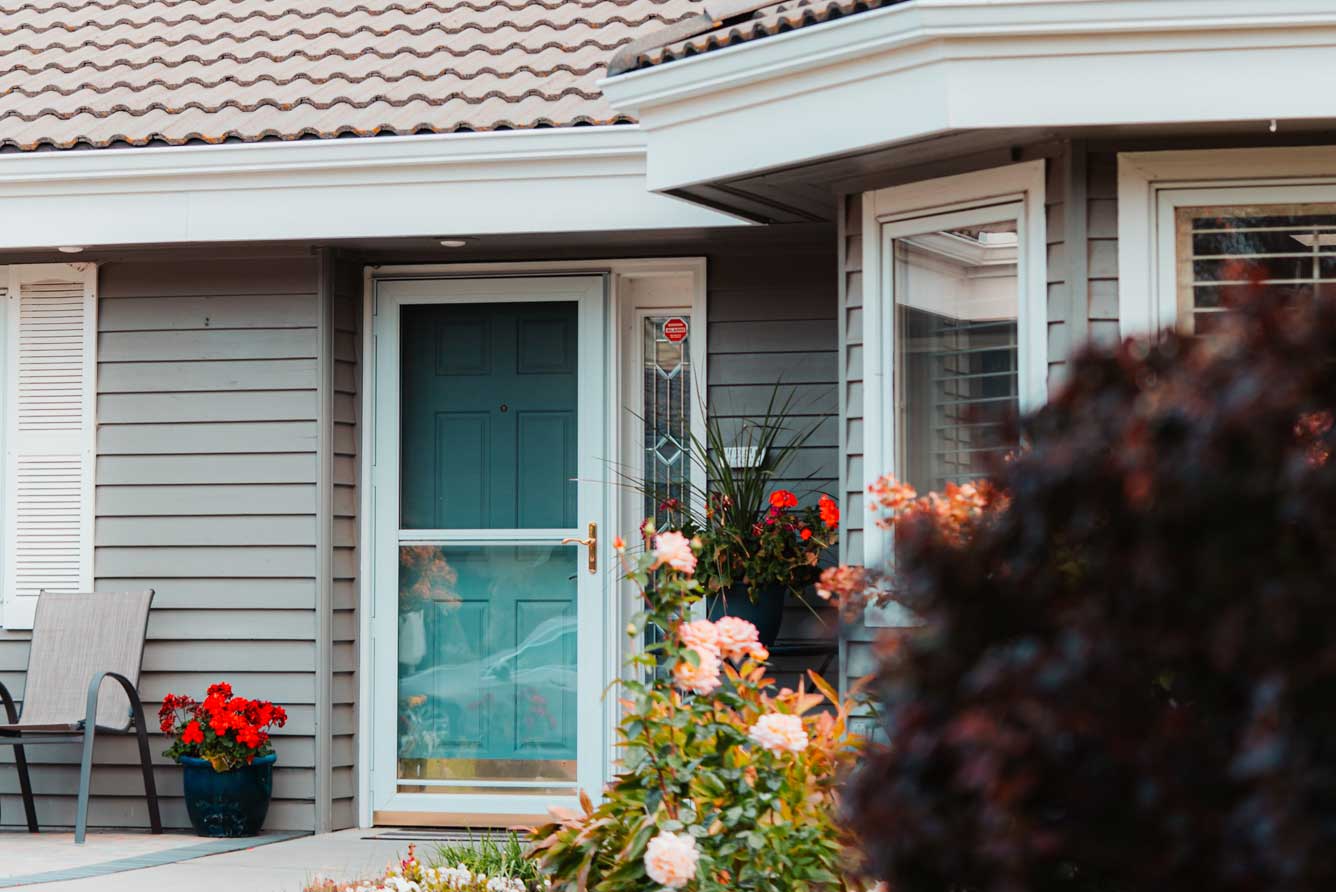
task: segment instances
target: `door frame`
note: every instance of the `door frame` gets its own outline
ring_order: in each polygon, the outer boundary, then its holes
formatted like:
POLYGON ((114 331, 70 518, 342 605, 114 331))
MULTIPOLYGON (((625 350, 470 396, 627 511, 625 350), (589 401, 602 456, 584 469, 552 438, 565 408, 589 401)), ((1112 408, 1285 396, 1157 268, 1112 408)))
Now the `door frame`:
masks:
MULTIPOLYGON (((604 433, 605 453, 620 461, 638 460, 637 442, 638 422, 628 420, 623 408, 634 393, 634 375, 641 351, 637 322, 646 310, 690 312, 696 329, 691 334, 691 359, 703 400, 707 378, 706 261, 703 257, 496 263, 457 263, 365 266, 361 339, 361 390, 359 476, 359 556, 358 703, 363 704, 357 711, 357 822, 362 828, 376 825, 372 791, 376 690, 374 666, 373 586, 362 582, 375 579, 375 507, 371 482, 376 442, 376 347, 374 326, 376 282, 395 279, 504 277, 508 278, 584 275, 605 275, 604 433)), ((625 588, 612 572, 603 572, 604 602, 609 607, 604 625, 603 690, 618 677, 627 640, 623 630, 630 608, 625 588)), ((381 814, 381 824, 403 823, 457 825, 464 816, 477 825, 512 825, 524 815, 483 813, 441 813, 381 814)), ((606 530, 600 537, 600 565, 610 569, 612 535, 637 525, 629 498, 608 498, 605 510, 606 530)), ((619 718, 615 696, 604 696, 601 779, 609 779, 617 754, 612 730, 619 718)), ((703 411, 692 416, 698 436, 703 429, 703 411)), ((586 791, 597 799, 600 789, 586 791)))

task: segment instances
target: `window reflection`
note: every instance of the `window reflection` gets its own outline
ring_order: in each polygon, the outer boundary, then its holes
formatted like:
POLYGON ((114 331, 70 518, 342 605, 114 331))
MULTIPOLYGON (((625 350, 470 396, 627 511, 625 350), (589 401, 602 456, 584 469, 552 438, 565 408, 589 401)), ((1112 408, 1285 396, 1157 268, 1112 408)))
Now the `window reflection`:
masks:
POLYGON ((984 474, 988 457, 1007 451, 1015 445, 1004 437, 1004 423, 1018 406, 1018 225, 1014 220, 973 227, 936 231, 894 240, 894 273, 898 474, 919 491, 940 490, 947 482, 962 482, 984 474))
POLYGON ((490 545, 405 545, 400 548, 398 748, 400 787, 462 780, 527 782, 550 782, 575 780, 577 675, 576 550, 558 545, 490 545))

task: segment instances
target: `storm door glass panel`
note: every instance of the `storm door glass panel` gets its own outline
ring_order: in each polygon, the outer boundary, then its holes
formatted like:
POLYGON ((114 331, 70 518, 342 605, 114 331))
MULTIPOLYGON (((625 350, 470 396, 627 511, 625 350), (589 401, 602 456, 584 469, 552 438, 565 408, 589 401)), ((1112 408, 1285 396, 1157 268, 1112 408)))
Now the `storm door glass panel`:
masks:
POLYGON ((1336 205, 1324 204, 1178 208, 1176 215, 1176 236, 1178 256, 1178 298, 1180 323, 1187 332, 1209 335, 1231 306, 1247 295, 1255 282, 1260 283, 1267 297, 1282 301, 1305 300, 1336 292, 1336 205))
POLYGON ((547 784, 576 781, 577 647, 576 582, 580 556, 574 548, 550 545, 405 545, 400 547, 398 775, 400 792, 464 792, 476 784, 491 787, 511 785, 528 794, 547 784))
POLYGON ((570 792, 577 771, 577 587, 585 550, 557 544, 577 528, 578 304, 565 301, 410 305, 401 310, 401 520, 399 560, 397 769, 399 793, 570 792))
POLYGON ((1005 453, 1016 445, 1004 436, 1004 422, 1018 407, 1018 313, 1019 299, 1017 223, 1013 220, 965 228, 930 232, 894 240, 896 431, 899 476, 920 491, 939 490, 950 482, 965 482, 985 474, 988 457, 1005 453))
POLYGON ((690 317, 685 315, 646 317, 643 321, 643 379, 644 421, 643 466, 647 492, 643 512, 645 517, 653 517, 660 526, 667 520, 664 504, 672 499, 685 506, 690 498, 690 451, 692 372, 690 362, 690 317))
POLYGON ((401 525, 404 529, 550 529, 576 527, 577 407, 578 376, 577 305, 573 301, 409 306, 402 309, 402 404, 401 525))

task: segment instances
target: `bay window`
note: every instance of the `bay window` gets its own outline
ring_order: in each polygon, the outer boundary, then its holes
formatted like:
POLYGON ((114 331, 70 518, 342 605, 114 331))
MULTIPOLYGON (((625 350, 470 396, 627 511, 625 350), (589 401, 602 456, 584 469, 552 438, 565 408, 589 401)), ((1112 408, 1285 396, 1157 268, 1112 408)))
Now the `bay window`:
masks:
MULTIPOLYGON (((1006 422, 1012 415, 1041 405, 1047 390, 1047 297, 1044 162, 1038 161, 867 193, 864 197, 863 441, 865 486, 888 472, 924 493, 985 475, 990 463, 1018 446, 1006 422)), ((870 566, 883 566, 892 554, 890 537, 868 524, 863 559, 870 566)), ((894 611, 871 610, 866 621, 872 625, 897 625, 910 620, 894 611)))

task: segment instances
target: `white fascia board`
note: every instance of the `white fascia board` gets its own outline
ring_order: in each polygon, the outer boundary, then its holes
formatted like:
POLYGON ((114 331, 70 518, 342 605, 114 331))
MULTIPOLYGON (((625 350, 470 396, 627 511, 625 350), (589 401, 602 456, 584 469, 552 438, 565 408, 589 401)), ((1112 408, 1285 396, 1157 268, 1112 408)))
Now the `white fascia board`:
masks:
POLYGON ((637 115, 649 140, 649 186, 658 191, 724 180, 955 130, 1189 123, 1331 117, 1329 98, 1336 86, 1336 67, 1329 63, 1336 44, 1336 6, 1329 0, 1086 0, 911 0, 905 3, 745 43, 603 81, 601 86, 616 109, 637 115))
POLYGON ((290 240, 622 230, 739 225, 738 219, 646 190, 645 135, 633 126, 162 148, 97 150, 0 155, 0 249, 253 240, 290 240))

